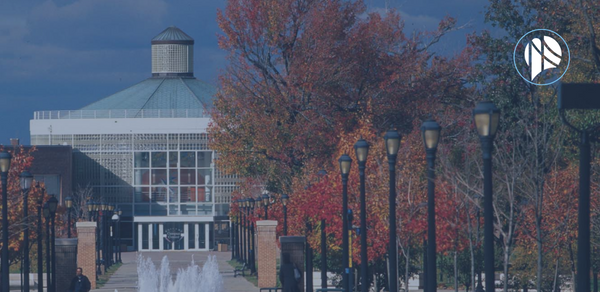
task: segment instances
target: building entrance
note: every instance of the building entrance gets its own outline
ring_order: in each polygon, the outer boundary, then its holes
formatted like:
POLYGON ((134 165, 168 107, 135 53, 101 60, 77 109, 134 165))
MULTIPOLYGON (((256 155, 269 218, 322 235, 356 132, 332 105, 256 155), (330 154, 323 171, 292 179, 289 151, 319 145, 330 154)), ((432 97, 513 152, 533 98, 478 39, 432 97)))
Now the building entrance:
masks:
POLYGON ((166 222, 162 223, 137 223, 138 250, 143 251, 185 250, 209 250, 209 245, 210 231, 208 222, 191 222, 187 223, 181 222, 166 222))

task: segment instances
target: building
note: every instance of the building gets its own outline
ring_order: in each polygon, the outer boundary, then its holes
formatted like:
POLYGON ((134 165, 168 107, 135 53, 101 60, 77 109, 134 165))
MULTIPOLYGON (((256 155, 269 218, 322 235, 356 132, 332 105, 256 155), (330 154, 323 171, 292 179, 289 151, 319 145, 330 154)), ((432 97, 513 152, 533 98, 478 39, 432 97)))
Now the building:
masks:
POLYGON ((35 112, 30 124, 31 145, 70 145, 73 150, 73 184, 92 186, 94 198, 116 203, 123 211, 121 228, 123 241, 132 250, 203 250, 212 249, 216 241, 229 241, 228 217, 230 196, 235 187, 235 177, 223 175, 214 165, 216 153, 208 148, 207 127, 210 121, 207 111, 210 107, 216 88, 193 77, 193 39, 178 28, 171 26, 152 39, 152 76, 137 84, 77 110, 35 112))

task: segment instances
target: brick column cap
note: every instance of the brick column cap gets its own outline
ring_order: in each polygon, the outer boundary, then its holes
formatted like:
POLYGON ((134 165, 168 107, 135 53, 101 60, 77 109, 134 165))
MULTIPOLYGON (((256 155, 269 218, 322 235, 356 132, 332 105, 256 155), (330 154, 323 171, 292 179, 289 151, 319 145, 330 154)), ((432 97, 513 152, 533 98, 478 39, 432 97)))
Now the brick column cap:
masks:
POLYGON ((277 226, 278 221, 274 220, 259 220, 261 221, 256 221, 256 225, 259 226, 277 226))
POLYGON ((84 227, 97 227, 97 223, 95 222, 76 222, 76 226, 77 228, 84 227))

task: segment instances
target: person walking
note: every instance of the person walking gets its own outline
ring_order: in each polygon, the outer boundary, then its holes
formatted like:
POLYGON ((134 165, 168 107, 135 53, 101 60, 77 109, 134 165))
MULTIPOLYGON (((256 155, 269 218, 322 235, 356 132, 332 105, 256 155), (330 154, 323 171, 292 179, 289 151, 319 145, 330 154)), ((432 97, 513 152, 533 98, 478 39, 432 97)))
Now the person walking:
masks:
POLYGON ((281 283, 283 287, 283 292, 299 292, 298 285, 298 281, 301 276, 299 270, 291 262, 290 258, 290 254, 284 252, 283 257, 283 263, 280 268, 280 272, 279 277, 281 283))
POLYGON ((69 288, 69 292, 89 292, 91 289, 91 284, 88 278, 84 275, 83 274, 83 269, 79 266, 76 271, 76 275, 72 280, 69 288))

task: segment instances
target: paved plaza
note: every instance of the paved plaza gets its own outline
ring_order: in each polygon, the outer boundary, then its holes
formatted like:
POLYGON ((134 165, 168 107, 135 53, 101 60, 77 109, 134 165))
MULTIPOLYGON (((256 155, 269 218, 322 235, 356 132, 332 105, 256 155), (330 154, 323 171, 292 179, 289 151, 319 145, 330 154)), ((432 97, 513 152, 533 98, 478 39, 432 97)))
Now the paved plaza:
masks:
MULTIPOLYGON (((171 251, 169 252, 142 252, 143 257, 150 257, 157 268, 160 267, 160 263, 164 255, 167 255, 170 263, 170 269, 174 281, 178 269, 187 267, 191 263, 192 255, 197 265, 198 264, 201 268, 209 255, 216 255, 218 260, 219 268, 223 278, 224 286, 224 291, 231 292, 257 292, 260 290, 242 277, 233 277, 233 267, 226 262, 231 259, 231 253, 227 252, 176 252, 171 251)), ((120 292, 137 292, 137 264, 136 262, 137 252, 128 252, 122 254, 123 265, 116 271, 105 285, 101 289, 91 290, 94 292, 113 292, 117 290, 120 292)))

